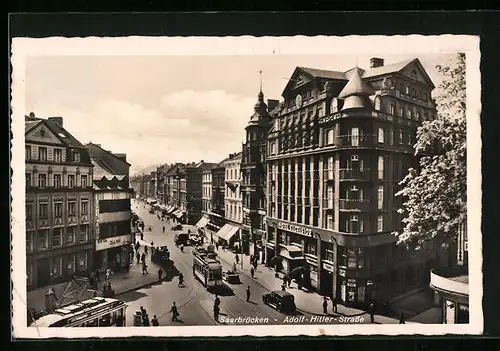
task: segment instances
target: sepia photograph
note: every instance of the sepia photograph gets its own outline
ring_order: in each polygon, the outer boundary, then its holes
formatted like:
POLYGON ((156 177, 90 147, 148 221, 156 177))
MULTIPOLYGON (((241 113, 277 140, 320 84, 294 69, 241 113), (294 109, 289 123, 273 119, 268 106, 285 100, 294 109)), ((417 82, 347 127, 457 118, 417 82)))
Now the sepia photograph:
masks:
POLYGON ((479 38, 469 36, 433 36, 365 37, 103 38, 12 39, 12 237, 13 331, 15 337, 43 338, 58 337, 195 336, 278 335, 477 334, 482 332, 481 173, 479 38))

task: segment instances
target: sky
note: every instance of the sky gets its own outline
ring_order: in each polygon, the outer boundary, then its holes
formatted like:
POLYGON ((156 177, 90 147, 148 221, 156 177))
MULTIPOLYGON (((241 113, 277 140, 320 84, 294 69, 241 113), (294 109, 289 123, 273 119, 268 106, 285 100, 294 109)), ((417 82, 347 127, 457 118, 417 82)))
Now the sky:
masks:
MULTIPOLYGON (((39 117, 60 116, 64 118, 64 127, 82 143, 94 142, 115 153, 126 153, 132 175, 152 165, 177 162, 219 162, 231 153, 240 151, 244 137, 244 128, 252 114, 259 90, 262 70, 262 82, 265 99, 282 99, 281 94, 288 80, 297 66, 340 71, 345 71, 356 66, 368 69, 370 56, 324 55, 182 56, 29 56, 26 61, 26 79, 25 104, 26 114, 33 112, 39 117)), ((447 62, 453 55, 418 55, 418 57, 435 85, 439 84, 441 77, 435 66, 447 62)), ((384 59, 386 64, 412 59, 415 55, 387 55, 373 54, 384 59)))

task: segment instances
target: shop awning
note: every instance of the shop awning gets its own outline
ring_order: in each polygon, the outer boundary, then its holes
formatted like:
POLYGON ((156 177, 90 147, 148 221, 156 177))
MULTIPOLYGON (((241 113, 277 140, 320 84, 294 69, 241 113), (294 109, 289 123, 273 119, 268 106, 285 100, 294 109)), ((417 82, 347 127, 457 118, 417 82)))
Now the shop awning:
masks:
POLYGON ((174 212, 173 211, 173 215, 178 218, 181 218, 183 216, 183 212, 179 210, 178 210, 174 212))
POLYGON ((236 226, 235 226, 228 224, 229 227, 228 228, 223 234, 222 240, 230 241, 233 236, 238 232, 239 228, 236 226))
POLYGON ((280 256, 291 260, 303 260, 305 259, 303 255, 302 254, 302 249, 296 246, 292 245, 282 245, 280 251, 280 256))
POLYGON ((206 217, 202 217, 198 222, 196 225, 196 227, 201 228, 203 228, 209 223, 210 219, 206 217))
POLYGON ((173 206, 169 208, 167 212, 169 214, 171 214, 176 211, 176 208, 173 206))

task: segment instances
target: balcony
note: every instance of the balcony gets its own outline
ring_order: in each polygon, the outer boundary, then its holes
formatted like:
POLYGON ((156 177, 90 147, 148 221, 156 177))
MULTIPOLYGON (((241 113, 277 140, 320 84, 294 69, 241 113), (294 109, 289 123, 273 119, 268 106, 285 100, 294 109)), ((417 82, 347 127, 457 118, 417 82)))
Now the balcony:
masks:
POLYGON ((346 148, 367 147, 373 147, 376 143, 376 136, 372 134, 363 134, 361 135, 346 135, 337 137, 336 146, 339 148, 346 148))
POLYGON ((370 169, 365 168, 361 170, 359 169, 340 169, 340 180, 352 180, 365 181, 369 181, 370 179, 370 169))
POLYGON ((468 296, 469 292, 468 285, 468 266, 457 266, 455 267, 447 267, 436 269, 431 270, 430 277, 430 287, 435 290, 454 294, 459 295, 468 296))
POLYGON ((341 199, 339 202, 339 209, 343 211, 370 211, 370 201, 368 200, 357 200, 345 199, 341 199))

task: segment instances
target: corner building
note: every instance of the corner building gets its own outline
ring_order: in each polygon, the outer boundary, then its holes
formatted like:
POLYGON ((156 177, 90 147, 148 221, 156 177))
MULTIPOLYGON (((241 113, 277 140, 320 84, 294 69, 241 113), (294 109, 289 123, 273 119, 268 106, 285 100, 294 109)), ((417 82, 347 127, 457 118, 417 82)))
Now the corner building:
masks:
POLYGON ((267 143, 267 174, 268 204, 266 244, 267 264, 276 256, 282 263, 283 271, 289 273, 298 267, 305 267, 303 275, 308 285, 323 294, 336 297, 339 302, 349 305, 364 305, 370 300, 385 302, 408 290, 428 283, 428 271, 432 263, 431 248, 420 253, 408 252, 395 246, 396 237, 391 232, 402 228, 401 216, 397 212, 403 201, 394 195, 400 190, 398 184, 417 161, 413 154, 417 128, 422 121, 433 119, 436 113, 435 104, 430 97, 434 86, 418 59, 384 66, 384 59, 372 58, 370 69, 364 70, 357 67, 345 72, 329 71, 297 67, 283 92, 284 101, 269 133, 267 143))
POLYGON ((62 117, 36 118, 32 112, 25 120, 26 232, 27 284, 28 290, 65 282, 75 276, 87 276, 92 270, 94 208, 92 183, 93 173, 93 166, 87 149, 64 128, 62 117))

